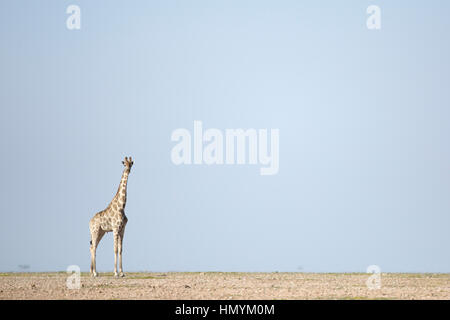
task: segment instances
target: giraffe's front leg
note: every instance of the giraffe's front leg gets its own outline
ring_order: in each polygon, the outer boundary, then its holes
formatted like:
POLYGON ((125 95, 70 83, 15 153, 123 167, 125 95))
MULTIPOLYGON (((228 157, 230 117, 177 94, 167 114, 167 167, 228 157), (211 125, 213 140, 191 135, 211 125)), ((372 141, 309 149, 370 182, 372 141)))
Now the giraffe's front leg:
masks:
POLYGON ((118 277, 117 268, 117 258, 118 254, 119 238, 119 233, 116 231, 114 231, 114 277, 118 277))
POLYGON ((119 275, 120 277, 124 277, 125 275, 123 271, 122 264, 122 246, 124 234, 124 226, 120 233, 119 240, 119 246, 118 250, 119 258, 119 275))
POLYGON ((91 245, 91 249, 90 247, 91 255, 91 263, 90 272, 93 277, 96 277, 97 275, 95 263, 96 255, 96 249, 91 245))

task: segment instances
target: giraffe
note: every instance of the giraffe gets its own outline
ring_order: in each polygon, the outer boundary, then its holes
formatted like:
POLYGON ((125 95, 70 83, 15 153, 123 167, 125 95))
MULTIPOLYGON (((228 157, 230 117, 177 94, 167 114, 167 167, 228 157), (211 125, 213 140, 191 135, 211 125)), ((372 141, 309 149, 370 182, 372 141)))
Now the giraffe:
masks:
POLYGON ((128 176, 134 163, 131 157, 125 159, 122 163, 125 167, 122 176, 117 192, 113 199, 110 203, 107 208, 99 212, 89 222, 91 238, 90 244, 91 260, 90 274, 95 277, 97 276, 96 267, 96 249, 104 234, 112 231, 114 240, 114 277, 124 277, 122 266, 122 245, 125 228, 128 220, 124 212, 126 201, 126 193, 128 176), (117 258, 119 258, 119 275, 117 272, 117 258))

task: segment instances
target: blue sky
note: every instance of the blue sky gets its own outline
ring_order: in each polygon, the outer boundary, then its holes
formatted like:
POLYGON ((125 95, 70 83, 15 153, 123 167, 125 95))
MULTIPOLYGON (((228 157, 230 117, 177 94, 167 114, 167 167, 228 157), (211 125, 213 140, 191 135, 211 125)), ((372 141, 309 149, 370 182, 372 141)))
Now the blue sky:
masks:
MULTIPOLYGON (((78 264, 84 272, 89 269, 89 219, 109 204, 119 184, 123 157, 132 155, 135 162, 129 180, 126 213, 129 219, 124 240, 124 271, 250 271, 365 272, 368 265, 378 264, 383 272, 450 272, 450 232, 450 149, 450 57, 448 1, 132 1, 7 1, 0 3, 0 140, 4 181, 1 185, 0 271, 20 271, 19 265, 30 265, 30 271, 65 270, 68 265, 78 264), (193 129, 193 120, 202 120, 204 128, 278 128, 280 132, 280 167, 278 175, 260 176, 258 166, 175 166, 171 161, 171 132, 178 128, 193 129), (373 3, 381 7, 382 30, 373 31, 366 29, 366 8, 373 3), (66 29, 66 8, 72 3, 81 7, 81 30, 66 29)), ((100 272, 113 270, 112 235, 106 235, 98 248, 97 265, 100 272)))

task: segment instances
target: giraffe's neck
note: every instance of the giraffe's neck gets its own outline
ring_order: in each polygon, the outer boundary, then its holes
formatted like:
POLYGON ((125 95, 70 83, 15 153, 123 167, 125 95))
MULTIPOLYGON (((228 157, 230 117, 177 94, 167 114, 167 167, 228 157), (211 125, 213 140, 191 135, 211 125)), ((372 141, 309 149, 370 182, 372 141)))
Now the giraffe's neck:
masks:
POLYGON ((127 183, 129 172, 130 171, 126 168, 123 173, 122 176, 118 190, 112 202, 112 204, 116 204, 117 205, 119 209, 121 209, 125 208, 126 200, 127 183))

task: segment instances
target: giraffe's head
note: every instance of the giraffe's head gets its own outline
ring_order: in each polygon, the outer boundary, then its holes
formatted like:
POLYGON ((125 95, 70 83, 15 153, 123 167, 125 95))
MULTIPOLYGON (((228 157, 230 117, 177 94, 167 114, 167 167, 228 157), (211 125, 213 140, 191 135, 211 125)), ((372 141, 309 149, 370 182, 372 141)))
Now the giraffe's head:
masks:
POLYGON ((122 163, 128 171, 130 171, 132 166, 133 166, 134 162, 131 157, 127 158, 126 156, 123 162, 122 160, 122 163))

